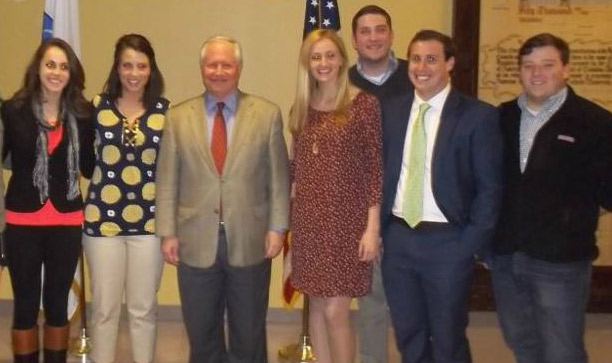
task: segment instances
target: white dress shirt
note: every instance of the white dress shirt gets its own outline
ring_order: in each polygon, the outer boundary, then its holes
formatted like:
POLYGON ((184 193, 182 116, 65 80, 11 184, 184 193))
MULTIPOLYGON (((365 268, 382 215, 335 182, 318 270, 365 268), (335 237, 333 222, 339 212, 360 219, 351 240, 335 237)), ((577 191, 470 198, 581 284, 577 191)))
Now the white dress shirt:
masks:
POLYGON ((437 222, 448 222, 448 221, 438 206, 433 195, 431 174, 432 156, 439 126, 443 107, 451 89, 450 82, 445 88, 436 95, 427 101, 423 101, 415 92, 414 100, 411 107, 410 118, 404 144, 403 156, 400 174, 394 204, 392 209, 392 213, 399 218, 403 218, 404 194, 408 163, 409 158, 408 153, 413 133, 415 122, 420 104, 426 102, 431 106, 425 115, 424 124, 427 146, 426 150, 425 169, 423 185, 423 212, 422 221, 437 222))

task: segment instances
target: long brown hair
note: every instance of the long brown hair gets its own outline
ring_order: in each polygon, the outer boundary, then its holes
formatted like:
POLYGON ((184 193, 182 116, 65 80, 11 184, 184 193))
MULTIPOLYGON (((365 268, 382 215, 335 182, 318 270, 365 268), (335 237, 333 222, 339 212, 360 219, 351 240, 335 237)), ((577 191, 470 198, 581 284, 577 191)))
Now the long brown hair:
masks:
POLYGON ((104 91, 109 95, 110 99, 114 101, 122 96, 122 87, 118 71, 121 60, 121 56, 126 49, 132 49, 146 55, 149 61, 150 67, 150 75, 145 88, 142 102, 145 107, 149 107, 153 105, 164 92, 164 81, 155 59, 155 53, 148 39, 139 34, 126 34, 119 38, 115 46, 114 57, 114 61, 104 87, 104 91))
POLYGON ((50 38, 39 45, 26 70, 22 87, 14 95, 12 99, 20 108, 28 99, 32 99, 37 102, 41 102, 40 64, 46 52, 49 48, 55 47, 61 49, 67 57, 69 70, 69 79, 62 92, 60 104, 65 104, 68 112, 72 113, 78 117, 89 117, 91 109, 89 103, 85 98, 83 94, 85 79, 83 68, 78 58, 69 44, 63 40, 58 38, 50 38))

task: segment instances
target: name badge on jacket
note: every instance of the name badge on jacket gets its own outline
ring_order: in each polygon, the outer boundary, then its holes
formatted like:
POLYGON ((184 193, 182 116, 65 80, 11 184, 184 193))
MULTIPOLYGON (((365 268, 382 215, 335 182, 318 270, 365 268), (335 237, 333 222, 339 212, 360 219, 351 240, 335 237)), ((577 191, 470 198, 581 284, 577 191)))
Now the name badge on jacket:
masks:
POLYGON ((572 136, 567 135, 563 135, 559 134, 557 137, 557 139, 563 141, 571 143, 575 143, 576 141, 574 137, 572 136))

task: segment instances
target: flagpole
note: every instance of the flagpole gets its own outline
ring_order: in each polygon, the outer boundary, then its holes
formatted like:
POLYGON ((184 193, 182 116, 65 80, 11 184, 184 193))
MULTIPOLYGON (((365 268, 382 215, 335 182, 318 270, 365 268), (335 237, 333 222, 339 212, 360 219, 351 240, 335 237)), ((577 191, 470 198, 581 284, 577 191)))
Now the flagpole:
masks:
POLYGON ((79 304, 81 308, 81 332, 78 337, 74 338, 70 352, 73 355, 80 357, 82 363, 90 362, 89 357, 92 347, 91 341, 87 331, 87 319, 85 295, 85 284, 84 261, 83 251, 81 251, 79 265, 81 277, 81 281, 79 295, 79 304))
POLYGON ((314 354, 309 333, 309 298, 307 294, 304 293, 302 317, 302 330, 298 344, 291 344, 280 349, 278 353, 278 356, 281 363, 305 363, 318 362, 314 354))

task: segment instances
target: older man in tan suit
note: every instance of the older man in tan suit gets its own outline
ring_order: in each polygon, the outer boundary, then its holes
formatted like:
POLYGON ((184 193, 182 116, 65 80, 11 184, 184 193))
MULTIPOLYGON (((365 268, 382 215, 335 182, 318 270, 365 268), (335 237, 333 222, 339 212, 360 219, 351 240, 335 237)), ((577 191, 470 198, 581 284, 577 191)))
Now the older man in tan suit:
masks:
POLYGON ((289 200, 288 159, 280 110, 277 106, 261 98, 240 92, 238 86, 242 65, 241 48, 234 39, 219 36, 208 39, 202 47, 200 65, 206 92, 202 95, 184 102, 168 111, 160 154, 157 178, 157 232, 162 238, 162 252, 167 262, 178 266, 178 279, 184 320, 190 343, 190 362, 267 362, 265 325, 270 275, 270 259, 278 255, 282 247, 283 236, 288 226, 289 200), (229 330, 229 348, 224 347, 224 313, 227 309, 229 330))

